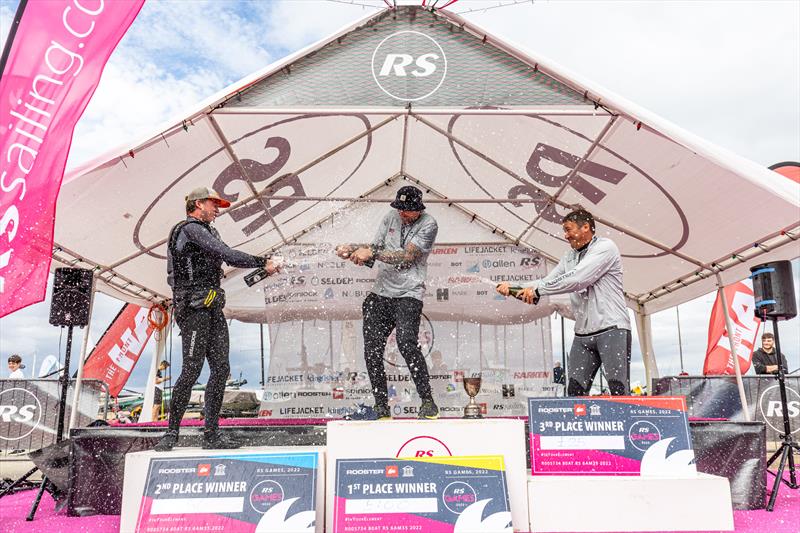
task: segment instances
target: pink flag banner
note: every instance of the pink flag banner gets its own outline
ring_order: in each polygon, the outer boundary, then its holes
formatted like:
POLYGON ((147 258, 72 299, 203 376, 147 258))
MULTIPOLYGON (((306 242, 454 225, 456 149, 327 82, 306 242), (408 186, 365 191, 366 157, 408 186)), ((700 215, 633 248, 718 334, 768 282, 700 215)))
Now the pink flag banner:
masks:
MULTIPOLYGON (((752 281, 748 279, 723 288, 729 305, 729 312, 734 329, 733 337, 736 345, 741 374, 745 374, 750 368, 757 335, 760 325, 760 321, 754 314, 755 302, 752 281)), ((735 374, 731 337, 726 327, 721 296, 717 293, 717 298, 713 307, 709 324, 707 351, 703 371, 703 375, 731 375, 735 374)))
POLYGON ((0 317, 44 299, 51 258, 56 203, 75 126, 96 88, 108 58, 142 7, 144 0, 22 0, 15 29, 9 33, 10 47, 0 80, 0 178, 0 317))

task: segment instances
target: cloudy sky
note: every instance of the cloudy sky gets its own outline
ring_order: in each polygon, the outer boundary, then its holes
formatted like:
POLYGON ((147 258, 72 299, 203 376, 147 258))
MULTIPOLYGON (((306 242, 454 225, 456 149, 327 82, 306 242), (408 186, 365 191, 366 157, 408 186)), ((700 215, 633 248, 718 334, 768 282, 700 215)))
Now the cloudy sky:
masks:
MULTIPOLYGON (((532 2, 461 0, 452 8, 499 37, 524 47, 660 115, 687 130, 762 165, 800 159, 800 1, 723 2, 539 1, 532 2)), ((72 167, 124 143, 154 133, 160 123, 180 117, 195 104, 250 73, 329 34, 383 5, 379 0, 321 0, 251 1, 149 0, 108 62, 99 87, 76 129, 68 166, 72 167)), ((47 324, 50 302, 45 301, 0 320, 0 358, 19 352, 32 367, 32 359, 64 352, 59 329, 47 324)), ((712 294, 680 306, 684 368, 693 375, 702 369, 712 294)), ((235 376, 242 372, 252 385, 259 380, 259 331, 257 325, 232 323, 232 368, 235 376)), ((662 375, 673 375, 680 371, 676 313, 675 308, 653 316, 655 350, 662 375)), ((780 332, 791 369, 800 367, 800 318, 783 324, 780 332)), ((123 304, 99 294, 93 314, 95 339, 123 304)), ((0 37, 4 43, 18 1, 0 0, 0 37)), ((645 381, 638 346, 634 340, 634 380, 645 381)), ((128 385, 140 389, 145 381, 145 365, 139 365, 128 385)), ((554 352, 560 354, 560 325, 553 319, 554 352)), ((77 359, 82 334, 78 331, 73 359, 77 359)), ((745 206, 738 206, 742 217, 754 217, 745 206)), ((568 322, 566 340, 569 347, 572 325, 568 322)), ((0 377, 8 374, 3 364, 0 377)), ((794 262, 797 286, 798 263, 794 262)))

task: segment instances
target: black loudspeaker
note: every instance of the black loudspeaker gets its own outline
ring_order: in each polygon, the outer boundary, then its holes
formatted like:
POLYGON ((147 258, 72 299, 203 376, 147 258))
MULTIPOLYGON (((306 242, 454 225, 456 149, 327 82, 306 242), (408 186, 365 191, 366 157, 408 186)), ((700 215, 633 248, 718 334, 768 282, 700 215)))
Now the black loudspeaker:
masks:
POLYGON ((49 322, 55 326, 86 326, 89 321, 89 311, 93 280, 92 270, 76 268, 57 268, 54 274, 53 291, 49 322))
POLYGON ((793 318, 797 315, 797 308, 794 296, 793 274, 790 261, 782 260, 758 265, 751 268, 755 301, 755 315, 763 320, 773 318, 785 320, 793 318))

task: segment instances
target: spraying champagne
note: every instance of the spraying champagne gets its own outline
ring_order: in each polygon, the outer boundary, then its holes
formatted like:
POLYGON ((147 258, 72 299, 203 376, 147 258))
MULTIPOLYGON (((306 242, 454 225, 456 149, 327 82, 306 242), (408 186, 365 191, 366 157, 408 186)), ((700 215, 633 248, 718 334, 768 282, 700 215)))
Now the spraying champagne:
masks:
MULTIPOLYGON (((265 267, 261 267, 244 276, 244 280, 247 286, 250 287, 263 280, 269 275, 265 267)), ((289 264, 288 264, 282 256, 274 255, 269 258, 276 269, 280 269, 284 267, 294 266, 289 264)))

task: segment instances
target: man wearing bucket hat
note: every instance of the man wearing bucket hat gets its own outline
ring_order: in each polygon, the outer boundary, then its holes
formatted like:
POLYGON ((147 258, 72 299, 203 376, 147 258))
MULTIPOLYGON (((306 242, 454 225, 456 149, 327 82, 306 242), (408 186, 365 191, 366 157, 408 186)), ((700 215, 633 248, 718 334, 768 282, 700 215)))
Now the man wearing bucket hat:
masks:
POLYGON ((154 448, 158 451, 170 451, 177 443, 180 424, 190 398, 191 391, 207 359, 211 370, 205 391, 205 426, 203 447, 209 449, 239 448, 239 443, 222 435, 218 428, 218 420, 229 370, 229 334, 223 311, 225 301, 224 292, 221 288, 222 264, 243 268, 264 267, 269 275, 279 271, 269 258, 254 256, 231 248, 222 241, 216 229, 210 225, 219 214, 219 208, 228 208, 231 204, 212 189, 202 187, 193 190, 185 197, 187 219, 173 227, 168 238, 167 255, 168 284, 173 288, 174 315, 182 336, 182 370, 173 390, 170 405, 169 429, 154 448))
POLYGON ((418 338, 427 270, 427 259, 433 247, 438 231, 437 221, 425 211, 421 190, 412 186, 404 186, 397 191, 396 199, 390 204, 393 209, 383 219, 371 244, 341 244, 336 249, 337 255, 356 264, 372 267, 376 262, 379 270, 373 288, 362 305, 365 360, 376 405, 356 413, 352 418, 371 419, 391 419, 388 401, 387 379, 383 359, 387 340, 392 330, 396 330, 397 343, 401 354, 405 360, 422 402, 418 415, 421 419, 437 419, 439 412, 432 395, 428 368, 418 342, 418 338))

